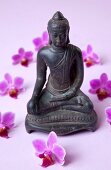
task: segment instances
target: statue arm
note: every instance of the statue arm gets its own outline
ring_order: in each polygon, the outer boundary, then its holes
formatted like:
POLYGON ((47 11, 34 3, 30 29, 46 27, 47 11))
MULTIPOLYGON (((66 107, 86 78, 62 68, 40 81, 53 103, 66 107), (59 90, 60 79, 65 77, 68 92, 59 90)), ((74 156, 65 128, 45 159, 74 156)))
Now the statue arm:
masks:
POLYGON ((77 48, 77 52, 76 56, 77 54, 75 61, 76 70, 76 74, 74 82, 71 87, 66 93, 62 94, 59 96, 55 96, 52 101, 57 101, 69 99, 74 96, 75 96, 76 93, 80 88, 82 84, 84 75, 84 69, 83 65, 82 54, 80 50, 78 49, 77 48))
POLYGON ((69 93, 73 95, 74 94, 75 96, 75 94, 80 88, 83 82, 84 74, 84 70, 83 63, 82 54, 80 50, 77 51, 77 56, 75 60, 76 72, 75 80, 70 90, 69 89, 69 93), (71 93, 70 91, 71 89, 71 93))
POLYGON ((41 55, 40 56, 40 52, 38 52, 37 59, 37 76, 35 85, 33 93, 32 98, 36 98, 36 100, 39 96, 44 85, 46 81, 46 73, 47 67, 41 55))

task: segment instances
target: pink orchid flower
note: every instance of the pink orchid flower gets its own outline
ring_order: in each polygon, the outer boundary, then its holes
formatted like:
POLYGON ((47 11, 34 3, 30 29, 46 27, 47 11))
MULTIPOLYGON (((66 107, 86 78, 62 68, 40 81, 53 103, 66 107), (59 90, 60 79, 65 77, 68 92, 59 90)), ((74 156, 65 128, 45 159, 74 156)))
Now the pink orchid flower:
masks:
POLYGON ((9 94, 9 96, 13 98, 17 98, 18 94, 23 90, 23 87, 24 79, 20 77, 15 77, 13 80, 12 77, 10 74, 6 73, 4 76, 4 80, 0 82, 0 95, 3 95, 1 96, 8 94, 9 94))
POLYGON ((47 45, 49 40, 48 34, 46 30, 44 33, 43 31, 42 37, 38 37, 34 39, 33 38, 33 42, 35 46, 35 50, 38 51, 43 47, 47 45))
POLYGON ((111 107, 107 107, 105 110, 106 118, 107 122, 111 125, 111 107))
POLYGON ((48 138, 47 143, 43 140, 42 139, 38 139, 33 141, 33 146, 35 147, 36 151, 36 156, 40 158, 41 160, 42 158, 42 162, 41 166, 46 167, 47 167, 54 164, 56 162, 57 162, 62 165, 63 165, 65 161, 64 160, 66 154, 65 149, 61 146, 57 144, 57 137, 56 133, 52 131, 51 133, 50 131, 48 138))
POLYGON ((22 66, 26 66, 26 68, 29 64, 30 63, 33 61, 33 52, 31 51, 26 51, 22 48, 21 47, 18 51, 18 54, 16 54, 12 56, 13 64, 15 65, 20 63, 22 66))
POLYGON ((99 56, 95 53, 94 53, 91 45, 88 45, 86 51, 83 50, 82 52, 83 60, 86 64, 87 67, 89 67, 96 64, 100 64, 101 62, 99 56))
POLYGON ((5 138, 9 138, 8 133, 9 131, 14 125, 15 114, 11 112, 7 112, 3 114, 0 113, 0 136, 5 138))
POLYGON ((111 80, 108 80, 108 77, 106 73, 102 73, 104 74, 101 74, 100 79, 94 79, 90 81, 91 90, 90 88, 89 92, 93 94, 97 94, 98 99, 101 100, 102 100, 108 97, 111 97, 111 80))

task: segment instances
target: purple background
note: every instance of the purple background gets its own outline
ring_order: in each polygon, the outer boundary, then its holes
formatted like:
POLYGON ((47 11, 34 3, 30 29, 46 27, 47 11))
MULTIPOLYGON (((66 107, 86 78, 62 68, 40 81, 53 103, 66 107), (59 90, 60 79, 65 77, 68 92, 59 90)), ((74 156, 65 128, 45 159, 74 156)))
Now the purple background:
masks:
MULTIPOLYGON (((25 132, 24 121, 26 113, 26 104, 31 96, 35 82, 36 68, 35 64, 31 64, 28 69, 19 65, 15 66, 12 65, 11 56, 17 52, 18 48, 23 47, 27 50, 34 50, 32 39, 38 36, 41 36, 43 31, 46 30, 48 21, 56 11, 60 10, 69 21, 71 29, 70 32, 70 37, 71 43, 76 45, 83 49, 85 49, 88 43, 92 44, 95 52, 101 56, 103 65, 99 65, 89 68, 85 68, 85 73, 84 82, 81 89, 89 96, 93 103, 99 119, 98 124, 98 129, 94 133, 90 132, 81 133, 69 136, 58 138, 58 143, 65 147, 67 152, 66 163, 63 167, 56 165, 54 165, 47 168, 55 170, 58 168, 68 170, 111 170, 111 126, 105 121, 104 108, 111 105, 111 99, 106 99, 102 102, 98 101, 97 97, 88 93, 89 85, 89 80, 95 78, 99 78, 100 74, 104 72, 108 73, 109 79, 111 79, 111 8, 111 1, 109 0, 64 0, 15 0, 0 0, 0 82, 3 78, 4 73, 8 72, 14 76, 21 76, 25 78, 25 82, 26 92, 19 95, 18 100, 11 99, 10 96, 0 97, 0 109, 2 113, 9 111, 12 111, 16 113, 16 123, 17 127, 10 133, 11 138, 8 140, 0 137, 0 170, 39 170, 44 169, 38 165, 38 159, 34 156, 35 151, 32 145, 32 140, 38 138, 47 139, 47 134, 39 133, 34 133, 30 135, 25 132)), ((36 53, 34 53, 35 57, 36 53)))

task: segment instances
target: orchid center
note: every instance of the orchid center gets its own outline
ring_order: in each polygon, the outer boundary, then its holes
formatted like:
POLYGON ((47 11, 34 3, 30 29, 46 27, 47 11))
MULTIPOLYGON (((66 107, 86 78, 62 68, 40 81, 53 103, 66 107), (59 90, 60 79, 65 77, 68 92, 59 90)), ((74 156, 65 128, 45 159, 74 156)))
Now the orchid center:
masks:
POLYGON ((101 88, 102 89, 98 89, 96 92, 99 99, 102 100, 108 97, 108 94, 106 90, 101 88))
POLYGON ((14 88, 15 89, 10 89, 9 91, 9 95, 12 97, 17 98, 18 92, 18 90, 14 88))
POLYGON ((94 65, 93 64, 92 60, 88 58, 86 61, 86 63, 87 67, 92 66, 90 65, 94 65))
POLYGON ((0 127, 0 136, 3 137, 8 137, 8 130, 7 132, 8 129, 4 126, 2 127, 0 127))
POLYGON ((26 66, 28 65, 28 60, 26 58, 22 58, 21 63, 21 65, 26 66))
POLYGON ((42 166, 45 167, 47 167, 54 164, 54 161, 51 154, 44 153, 42 158, 43 158, 42 166))

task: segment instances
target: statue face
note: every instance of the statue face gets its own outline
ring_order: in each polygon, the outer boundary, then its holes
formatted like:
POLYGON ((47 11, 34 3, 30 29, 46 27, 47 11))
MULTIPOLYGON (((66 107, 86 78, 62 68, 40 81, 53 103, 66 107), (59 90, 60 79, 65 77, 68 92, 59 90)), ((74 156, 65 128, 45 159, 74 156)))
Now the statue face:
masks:
POLYGON ((63 31, 65 30, 53 30, 52 32, 51 30, 50 37, 51 41, 54 46, 58 47, 62 47, 66 46, 68 37, 68 31, 67 30, 63 31))

